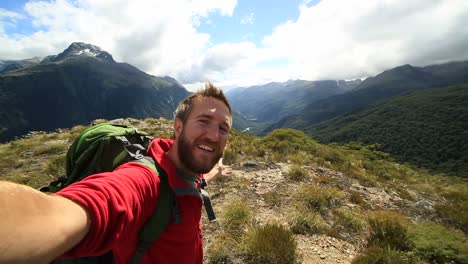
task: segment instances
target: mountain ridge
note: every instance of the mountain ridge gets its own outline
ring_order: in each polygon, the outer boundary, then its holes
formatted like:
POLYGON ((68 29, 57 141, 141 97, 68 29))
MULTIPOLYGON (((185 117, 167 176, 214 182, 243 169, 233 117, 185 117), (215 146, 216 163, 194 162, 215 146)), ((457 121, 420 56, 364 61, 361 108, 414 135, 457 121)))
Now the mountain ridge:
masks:
POLYGON ((362 109, 381 100, 385 100, 393 96, 400 95, 407 92, 438 87, 468 83, 468 61, 460 61, 422 67, 414 67, 408 64, 387 70, 373 77, 368 78, 363 81, 354 89, 346 93, 331 96, 314 102, 307 105, 301 113, 297 113, 293 116, 286 117, 282 120, 266 129, 265 133, 276 128, 287 127, 304 130, 306 126, 322 122, 337 116, 362 109))
POLYGON ((8 140, 32 130, 53 130, 57 128, 80 124, 85 124, 97 118, 108 118, 133 117, 137 118, 154 117, 172 118, 172 114, 179 102, 190 93, 172 77, 165 77, 161 78, 147 74, 128 64, 115 62, 110 54, 95 46, 82 43, 72 43, 63 53, 50 56, 38 63, 27 67, 0 74, 0 86, 2 109, 0 109, 0 141, 8 140))

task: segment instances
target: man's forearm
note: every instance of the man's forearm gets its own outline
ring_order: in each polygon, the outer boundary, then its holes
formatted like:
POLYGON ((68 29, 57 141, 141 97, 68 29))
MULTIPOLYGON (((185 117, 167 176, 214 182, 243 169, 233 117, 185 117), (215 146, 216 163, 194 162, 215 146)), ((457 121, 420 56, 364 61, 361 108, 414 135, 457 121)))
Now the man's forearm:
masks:
POLYGON ((48 263, 68 250, 78 243, 85 236, 89 229, 89 220, 85 210, 77 204, 63 197, 44 194, 30 187, 8 182, 0 181, 0 263, 48 263))

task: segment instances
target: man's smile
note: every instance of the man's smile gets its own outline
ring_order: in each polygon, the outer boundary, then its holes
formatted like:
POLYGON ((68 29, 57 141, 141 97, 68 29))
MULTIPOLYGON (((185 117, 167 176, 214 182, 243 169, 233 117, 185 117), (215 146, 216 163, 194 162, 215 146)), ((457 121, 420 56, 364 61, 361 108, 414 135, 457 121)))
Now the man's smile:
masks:
POLYGON ((198 148, 208 152, 213 152, 214 150, 214 148, 208 147, 210 146, 200 144, 200 145, 197 146, 198 148))

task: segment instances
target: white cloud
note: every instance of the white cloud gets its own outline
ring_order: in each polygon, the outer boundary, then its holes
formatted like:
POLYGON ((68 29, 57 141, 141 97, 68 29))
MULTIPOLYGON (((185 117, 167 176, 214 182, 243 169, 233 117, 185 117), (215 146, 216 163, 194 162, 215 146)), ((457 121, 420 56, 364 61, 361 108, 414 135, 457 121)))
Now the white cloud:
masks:
MULTIPOLYGON (((40 1, 34 0, 25 5, 25 14, 38 29, 31 35, 6 35, 3 29, 15 25, 14 21, 25 18, 16 13, 0 9, 0 59, 18 59, 56 54, 64 49, 73 41, 81 41, 97 45, 110 52, 117 61, 125 61, 153 75, 170 75, 189 87, 198 88, 203 81, 211 81, 220 86, 244 86, 299 78, 311 80, 332 78, 347 79, 374 75, 386 69, 403 64, 424 65, 454 60, 468 60, 468 0, 346 0, 324 0, 313 6, 308 6, 309 1, 305 0, 299 7, 299 18, 276 26, 270 35, 264 37, 261 47, 243 38, 233 43, 211 43, 209 35, 196 32, 200 21, 211 21, 213 13, 232 17, 237 0, 170 0, 73 0, 40 1), (268 63, 272 61, 283 61, 285 65, 268 63)), ((247 15, 245 22, 254 22, 254 13, 247 15)))
POLYGON ((158 75, 170 75, 175 77, 198 63, 208 45, 209 36, 197 32, 195 27, 198 19, 215 12, 228 16, 232 14, 237 2, 236 0, 221 1, 211 0, 169 0, 102 0, 98 1, 90 0, 57 0, 55 1, 30 1, 25 6, 25 12, 31 17, 33 25, 41 29, 30 35, 19 35, 11 36, 0 33, 0 58, 7 59, 18 59, 56 54, 62 51, 73 41, 81 41, 94 44, 110 52, 117 61, 124 61, 134 65, 147 72, 158 75))
POLYGON ((291 21, 276 28, 273 34, 264 38, 264 43, 273 53, 287 57, 292 62, 289 67, 300 73, 300 78, 311 79, 336 78, 352 78, 373 75, 389 68, 408 63, 415 65, 424 65, 454 60, 468 59, 468 51, 466 43, 468 43, 468 2, 461 0, 439 0, 435 1, 415 0, 408 1, 386 0, 377 1, 373 0, 350 0, 346 1, 328 0, 311 7, 300 6, 300 15, 297 21, 291 21))
POLYGON ((255 19, 254 17, 254 13, 249 13, 251 14, 246 15, 241 19, 240 23, 243 24, 253 24, 255 19))

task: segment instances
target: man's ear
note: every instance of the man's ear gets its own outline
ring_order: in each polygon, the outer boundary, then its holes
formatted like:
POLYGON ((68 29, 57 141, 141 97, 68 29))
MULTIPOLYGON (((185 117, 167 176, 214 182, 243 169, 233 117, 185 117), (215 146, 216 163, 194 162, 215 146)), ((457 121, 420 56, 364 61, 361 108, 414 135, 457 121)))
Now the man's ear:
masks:
POLYGON ((178 138, 181 133, 182 133, 183 127, 183 123, 181 119, 177 118, 174 121, 174 130, 175 138, 178 138))

